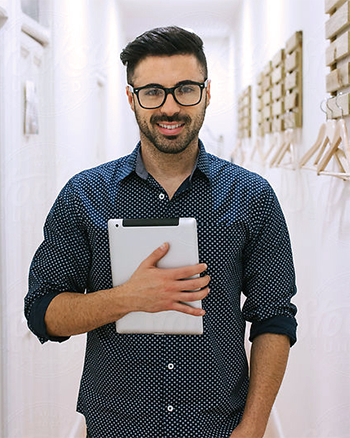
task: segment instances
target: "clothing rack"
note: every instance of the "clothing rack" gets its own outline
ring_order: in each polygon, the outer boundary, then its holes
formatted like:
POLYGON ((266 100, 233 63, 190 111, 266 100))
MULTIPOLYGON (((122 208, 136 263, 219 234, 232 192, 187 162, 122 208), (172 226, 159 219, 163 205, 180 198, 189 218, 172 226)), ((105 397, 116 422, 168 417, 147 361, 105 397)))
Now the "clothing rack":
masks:
POLYGON ((326 77, 326 92, 330 94, 326 101, 326 110, 321 109, 326 113, 326 122, 321 125, 316 141, 301 159, 299 165, 303 168, 316 171, 318 175, 334 176, 346 180, 350 180, 350 150, 349 137, 346 122, 349 118, 350 110, 350 0, 325 0, 325 12, 329 17, 325 25, 325 34, 329 44, 326 50, 326 65, 330 70, 326 77))

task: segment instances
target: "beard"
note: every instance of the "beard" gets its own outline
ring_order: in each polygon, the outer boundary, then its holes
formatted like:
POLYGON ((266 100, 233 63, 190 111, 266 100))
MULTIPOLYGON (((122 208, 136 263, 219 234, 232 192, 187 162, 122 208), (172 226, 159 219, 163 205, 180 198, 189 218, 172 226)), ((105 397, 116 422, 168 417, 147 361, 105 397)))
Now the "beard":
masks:
POLYGON ((159 151, 168 154, 177 154, 183 152, 198 136, 204 121, 206 110, 206 106, 205 104, 203 110, 194 117, 192 118, 188 115, 181 115, 177 113, 172 116, 168 116, 164 115, 160 116, 152 115, 149 122, 139 114, 137 109, 135 107, 135 116, 140 130, 141 136, 144 135, 154 146, 159 151), (184 123, 185 125, 182 132, 178 135, 170 135, 166 136, 158 132, 156 125, 162 122, 173 122, 184 123))

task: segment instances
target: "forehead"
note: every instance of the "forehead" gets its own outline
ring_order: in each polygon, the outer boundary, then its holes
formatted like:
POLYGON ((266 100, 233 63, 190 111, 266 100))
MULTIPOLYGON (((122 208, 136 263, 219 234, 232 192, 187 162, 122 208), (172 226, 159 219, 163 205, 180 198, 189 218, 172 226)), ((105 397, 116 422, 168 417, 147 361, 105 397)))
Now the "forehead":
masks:
POLYGON ((205 78, 199 62, 194 55, 175 55, 171 56, 148 56, 139 62, 135 69, 133 80, 135 88, 153 83, 162 85, 166 87, 170 87, 184 80, 192 80, 198 82, 203 82, 205 78))

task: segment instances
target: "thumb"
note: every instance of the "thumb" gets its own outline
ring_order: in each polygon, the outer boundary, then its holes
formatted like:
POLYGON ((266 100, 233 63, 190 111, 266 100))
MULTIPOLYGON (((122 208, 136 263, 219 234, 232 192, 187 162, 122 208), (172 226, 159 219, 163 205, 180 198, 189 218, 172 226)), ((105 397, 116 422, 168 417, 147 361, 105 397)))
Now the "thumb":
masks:
POLYGON ((169 243, 163 243, 162 245, 155 250, 144 260, 142 264, 146 264, 148 266, 156 266, 158 262, 161 258, 165 256, 169 249, 169 243))

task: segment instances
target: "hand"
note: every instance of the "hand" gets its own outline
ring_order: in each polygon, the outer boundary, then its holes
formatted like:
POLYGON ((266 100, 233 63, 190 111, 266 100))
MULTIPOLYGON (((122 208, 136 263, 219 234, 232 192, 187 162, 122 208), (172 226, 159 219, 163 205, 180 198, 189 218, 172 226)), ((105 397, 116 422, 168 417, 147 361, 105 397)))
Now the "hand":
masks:
POLYGON ((190 278, 203 272, 208 268, 205 263, 173 269, 162 269, 157 267, 158 261, 169 251, 169 244, 166 243, 158 248, 143 261, 125 285, 128 289, 129 298, 132 311, 136 311, 157 312, 167 310, 173 310, 196 316, 204 315, 205 311, 202 309, 192 307, 183 302, 190 302, 204 299, 208 295, 209 291, 208 285, 210 281, 210 277, 206 275, 202 277, 190 278))

